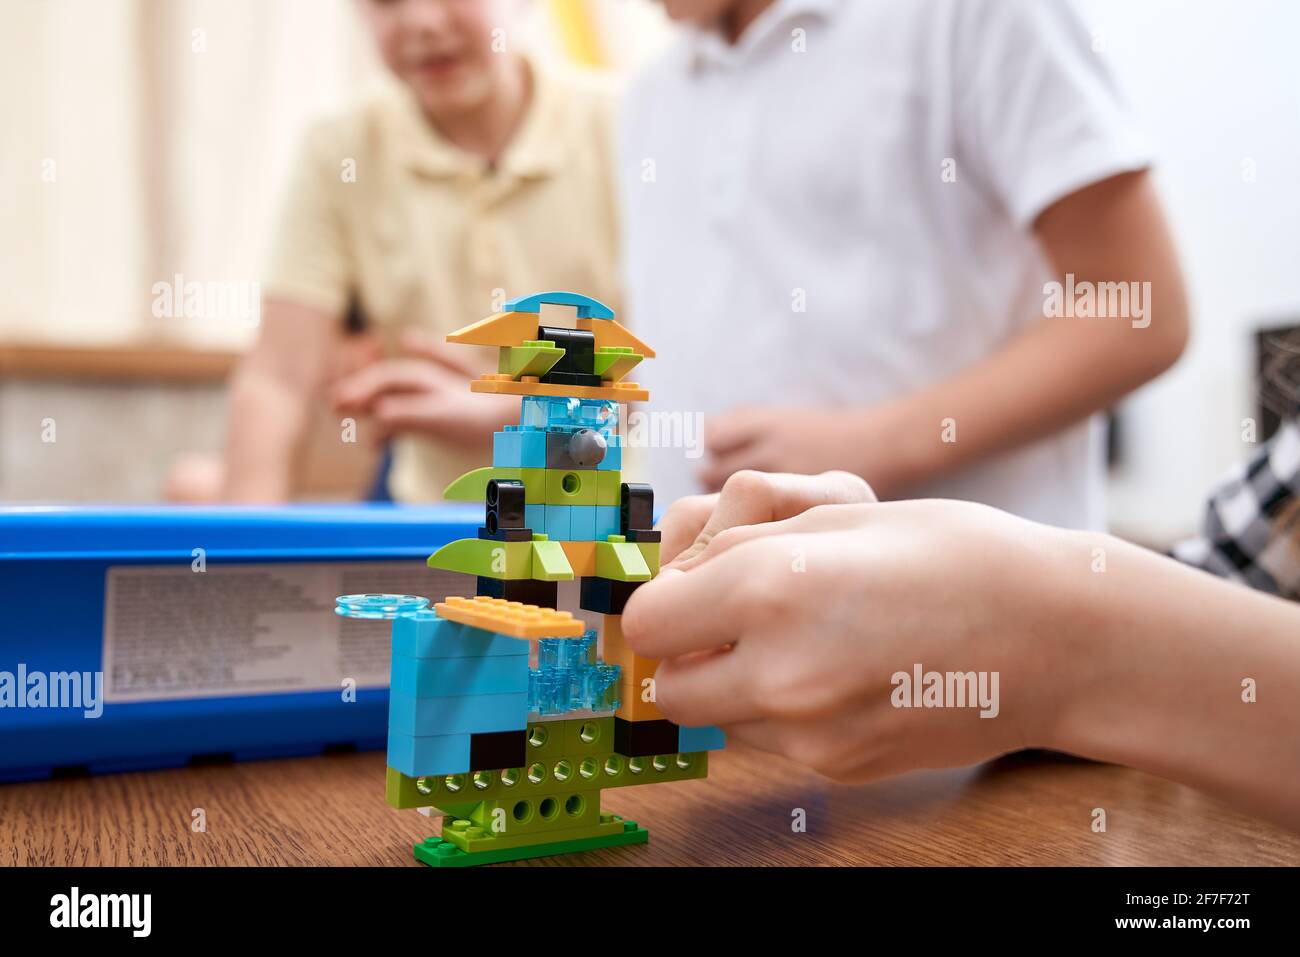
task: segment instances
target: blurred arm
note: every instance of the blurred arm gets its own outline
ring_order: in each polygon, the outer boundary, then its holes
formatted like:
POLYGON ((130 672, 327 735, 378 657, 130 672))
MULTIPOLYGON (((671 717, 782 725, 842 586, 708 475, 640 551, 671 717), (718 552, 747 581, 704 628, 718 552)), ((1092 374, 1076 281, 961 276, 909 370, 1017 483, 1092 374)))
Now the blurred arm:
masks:
POLYGON ((878 467, 866 474, 884 495, 997 454, 1039 440, 1099 412, 1170 367, 1184 350, 1189 331, 1188 312, 1182 277, 1160 205, 1146 172, 1119 175, 1074 193, 1044 210, 1033 228, 1061 282, 1069 272, 1079 282, 1151 283, 1144 328, 1125 318, 1046 318, 981 362, 934 387, 899 399, 896 409, 899 453, 883 476, 878 467), (942 421, 957 420, 957 442, 939 442, 942 421))
POLYGON ((230 386, 225 478, 222 499, 234 503, 269 503, 289 501, 293 488, 294 468, 311 420, 311 412, 322 395, 331 351, 339 339, 337 318, 319 309, 280 300, 269 300, 264 304, 262 324, 257 342, 236 370, 230 386))

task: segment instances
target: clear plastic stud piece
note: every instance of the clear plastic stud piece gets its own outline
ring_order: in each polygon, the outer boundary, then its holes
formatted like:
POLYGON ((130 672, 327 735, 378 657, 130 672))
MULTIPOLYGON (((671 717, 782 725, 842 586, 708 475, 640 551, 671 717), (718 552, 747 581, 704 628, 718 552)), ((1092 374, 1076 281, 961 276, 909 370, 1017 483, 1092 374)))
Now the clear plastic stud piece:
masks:
POLYGON ((429 604, 429 599, 411 595, 377 594, 358 594, 341 596, 336 599, 335 614, 341 617, 357 619, 388 620, 411 616, 427 608, 429 604))

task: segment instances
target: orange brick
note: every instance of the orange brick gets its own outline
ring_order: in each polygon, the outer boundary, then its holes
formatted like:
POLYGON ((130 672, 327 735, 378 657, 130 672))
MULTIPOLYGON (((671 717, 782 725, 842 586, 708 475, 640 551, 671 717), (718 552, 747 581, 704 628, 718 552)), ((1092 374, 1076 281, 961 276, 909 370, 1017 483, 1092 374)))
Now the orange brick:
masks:
POLYGON ((570 613, 486 596, 478 596, 474 598, 450 597, 434 606, 438 615, 447 620, 522 639, 531 639, 547 637, 577 637, 584 633, 585 624, 570 613))
POLYGON ((561 541, 560 543, 576 578, 585 577, 591 577, 596 575, 596 541, 561 541))

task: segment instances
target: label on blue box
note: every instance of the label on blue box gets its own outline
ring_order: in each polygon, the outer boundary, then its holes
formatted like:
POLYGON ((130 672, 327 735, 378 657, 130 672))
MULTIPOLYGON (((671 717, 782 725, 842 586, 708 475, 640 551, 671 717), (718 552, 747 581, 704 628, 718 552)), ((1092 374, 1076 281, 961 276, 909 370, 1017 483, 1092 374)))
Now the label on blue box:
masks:
POLYGON ((337 595, 373 592, 384 587, 440 600, 465 589, 462 575, 433 571, 413 562, 369 562, 359 563, 210 564, 196 572, 190 564, 161 566, 114 565, 106 571, 103 631, 104 699, 108 704, 328 690, 388 687, 392 622, 343 619, 332 612, 337 595))

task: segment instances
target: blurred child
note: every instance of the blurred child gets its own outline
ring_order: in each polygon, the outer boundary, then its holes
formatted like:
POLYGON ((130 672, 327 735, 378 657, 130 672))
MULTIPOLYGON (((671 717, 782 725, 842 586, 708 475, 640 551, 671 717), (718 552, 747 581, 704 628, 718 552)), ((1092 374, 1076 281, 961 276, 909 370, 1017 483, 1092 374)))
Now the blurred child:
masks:
POLYGON ((377 437, 395 439, 389 491, 400 501, 436 500, 449 480, 481 463, 492 432, 517 412, 517 404, 468 393, 468 371, 443 353, 442 335, 499 308, 505 298, 544 289, 579 289, 616 306, 616 229, 612 176, 612 98, 591 81, 543 67, 523 53, 512 0, 357 0, 379 52, 398 83, 362 106, 312 129, 294 169, 266 280, 260 338, 231 382, 229 435, 219 495, 233 502, 283 501, 292 495, 294 461, 310 419, 327 402, 342 417, 373 416, 377 437), (328 377, 351 300, 388 357, 332 383, 328 377))
POLYGON ((669 15, 687 25, 686 34, 630 91, 620 126, 628 315, 655 335, 663 361, 647 374, 659 409, 706 415, 704 460, 658 457, 655 482, 665 502, 700 485, 715 489, 740 468, 814 473, 841 468, 867 478, 883 497, 937 495, 978 500, 1054 524, 1100 528, 1103 522, 1100 412, 1175 362, 1189 330, 1181 274, 1146 167, 1151 161, 1082 25, 1060 0, 663 0, 669 15))

